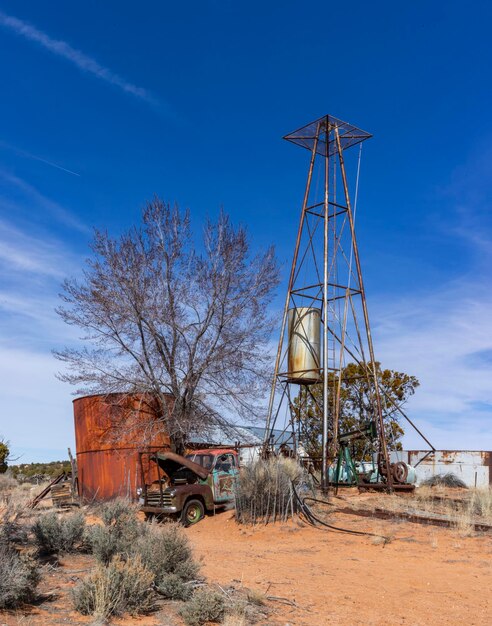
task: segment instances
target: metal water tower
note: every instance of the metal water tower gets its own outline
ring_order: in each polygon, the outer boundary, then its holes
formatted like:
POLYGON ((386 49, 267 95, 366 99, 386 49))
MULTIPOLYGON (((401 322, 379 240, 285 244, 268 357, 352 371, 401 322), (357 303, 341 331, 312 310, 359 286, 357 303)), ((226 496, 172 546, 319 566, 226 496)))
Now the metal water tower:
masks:
MULTIPOLYGON (((287 415, 284 431, 291 430, 294 447, 303 427, 295 417, 295 397, 310 397, 317 402, 311 391, 312 384, 321 383, 323 391, 320 412, 323 416, 322 441, 322 487, 326 489, 328 461, 334 460, 338 447, 342 374, 345 365, 352 361, 360 365, 369 390, 370 418, 377 432, 377 451, 380 462, 390 466, 384 428, 381 397, 377 376, 368 312, 355 229, 355 222, 362 142, 371 137, 369 133, 328 114, 283 137, 289 141, 310 151, 308 172, 284 309, 266 424, 265 447, 274 442, 274 430, 284 407, 287 415), (345 152, 357 144, 360 150, 352 150, 354 175, 350 184, 345 152), (352 204, 350 188, 354 199, 352 204)), ((392 477, 388 471, 387 484, 391 489, 392 477)))

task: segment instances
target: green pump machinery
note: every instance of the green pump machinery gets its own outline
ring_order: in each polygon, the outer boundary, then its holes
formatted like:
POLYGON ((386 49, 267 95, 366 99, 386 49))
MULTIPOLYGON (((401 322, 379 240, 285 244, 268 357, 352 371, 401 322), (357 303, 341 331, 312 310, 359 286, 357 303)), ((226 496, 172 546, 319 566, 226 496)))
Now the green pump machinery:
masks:
MULTIPOLYGON (((350 449, 350 443, 363 438, 373 442, 377 437, 377 428, 374 420, 364 424, 361 428, 341 434, 338 439, 339 449, 336 461, 328 469, 328 483, 335 487, 344 486, 358 486, 371 485, 385 487, 387 470, 384 464, 376 463, 373 456, 371 461, 360 461, 354 462, 350 449)), ((416 480, 416 470, 405 462, 391 463, 389 470, 391 474, 395 489, 412 488, 416 480)))

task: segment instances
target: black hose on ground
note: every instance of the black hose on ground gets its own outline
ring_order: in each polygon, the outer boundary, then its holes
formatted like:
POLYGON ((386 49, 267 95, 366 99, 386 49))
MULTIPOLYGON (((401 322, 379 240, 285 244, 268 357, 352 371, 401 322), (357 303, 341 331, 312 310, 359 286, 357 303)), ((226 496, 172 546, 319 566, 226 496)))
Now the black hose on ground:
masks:
POLYGON ((318 499, 310 496, 307 496, 301 499, 295 487, 294 483, 292 483, 293 493, 300 507, 301 512, 312 526, 317 527, 318 524, 332 531, 362 536, 379 537, 383 537, 380 535, 364 531, 360 531, 334 526, 322 520, 314 514, 306 502, 306 501, 310 501, 330 506, 334 506, 333 504, 325 500, 318 499))

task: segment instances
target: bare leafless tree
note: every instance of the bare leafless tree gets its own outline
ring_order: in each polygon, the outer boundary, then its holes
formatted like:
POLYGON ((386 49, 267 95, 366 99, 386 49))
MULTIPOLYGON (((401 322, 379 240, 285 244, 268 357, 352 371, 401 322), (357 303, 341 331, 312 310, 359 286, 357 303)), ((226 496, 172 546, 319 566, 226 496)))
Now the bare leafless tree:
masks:
POLYGON ((87 262, 82 279, 64 281, 62 297, 64 304, 56 310, 66 323, 84 330, 85 347, 67 348, 54 354, 68 366, 59 378, 77 386, 77 393, 148 393, 159 402, 164 428, 169 432, 174 449, 181 451, 188 434, 210 424, 217 416, 235 414, 248 418, 258 416, 268 374, 268 340, 274 324, 267 308, 280 275, 273 248, 253 257, 244 227, 235 228, 223 212, 216 222, 207 221, 197 250, 194 245, 188 215, 156 198, 144 208, 142 224, 115 239, 106 232, 96 231, 91 247, 93 255, 87 262))

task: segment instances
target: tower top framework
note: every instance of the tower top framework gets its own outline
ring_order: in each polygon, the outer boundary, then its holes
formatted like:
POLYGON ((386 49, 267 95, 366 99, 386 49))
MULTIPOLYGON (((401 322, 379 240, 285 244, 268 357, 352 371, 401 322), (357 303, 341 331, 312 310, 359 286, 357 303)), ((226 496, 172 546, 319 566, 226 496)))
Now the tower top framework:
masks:
POLYGON ((372 137, 371 134, 355 126, 330 115, 326 115, 284 136, 284 139, 312 151, 316 143, 315 153, 324 156, 332 156, 338 151, 336 139, 332 132, 336 129, 338 134, 342 150, 345 150, 350 147, 360 143, 372 137))

